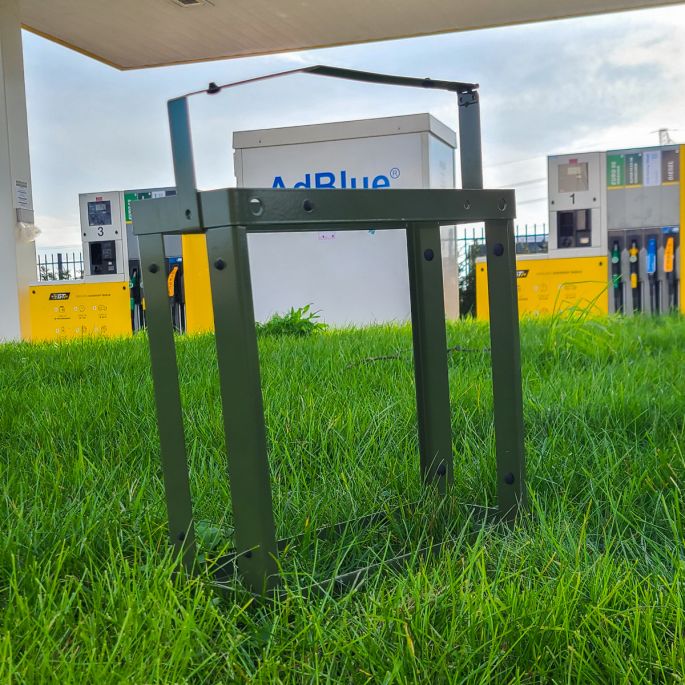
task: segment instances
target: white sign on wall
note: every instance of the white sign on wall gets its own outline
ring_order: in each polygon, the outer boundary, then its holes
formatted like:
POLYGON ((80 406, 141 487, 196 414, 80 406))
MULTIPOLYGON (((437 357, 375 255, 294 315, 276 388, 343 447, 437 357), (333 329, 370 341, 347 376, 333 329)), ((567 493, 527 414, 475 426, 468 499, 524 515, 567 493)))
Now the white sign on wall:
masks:
POLYGON ((22 180, 15 180, 14 185, 14 206, 16 209, 33 210, 32 204, 31 191, 29 182, 22 180))

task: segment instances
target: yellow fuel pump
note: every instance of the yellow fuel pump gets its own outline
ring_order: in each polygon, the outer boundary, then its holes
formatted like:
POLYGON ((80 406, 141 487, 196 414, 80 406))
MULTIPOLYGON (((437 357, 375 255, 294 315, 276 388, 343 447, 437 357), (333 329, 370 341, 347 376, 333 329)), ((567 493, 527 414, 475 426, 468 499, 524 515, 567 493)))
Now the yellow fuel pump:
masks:
MULTIPOLYGON (((564 310, 582 309, 594 313, 620 313, 628 316, 640 312, 656 315, 675 310, 685 312, 685 284, 681 276, 685 261, 679 235, 685 226, 685 146, 668 145, 549 156, 548 161, 548 191, 549 227, 546 243, 536 239, 533 251, 526 235, 517 246, 518 308, 521 315, 552 315, 564 310)), ((476 258, 476 315, 483 320, 488 318, 487 285, 487 265, 484 256, 476 258)))

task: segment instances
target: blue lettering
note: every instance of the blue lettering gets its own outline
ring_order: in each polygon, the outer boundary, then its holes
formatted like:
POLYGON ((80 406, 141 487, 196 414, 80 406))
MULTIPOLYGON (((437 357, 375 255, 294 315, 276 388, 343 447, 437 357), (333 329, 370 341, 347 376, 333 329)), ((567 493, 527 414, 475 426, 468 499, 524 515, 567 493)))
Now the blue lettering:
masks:
MULTIPOLYGON (((349 175, 348 170, 341 170, 338 185, 335 172, 326 171, 311 173, 306 173, 303 180, 297 182, 291 187, 296 188, 304 188, 308 189, 312 187, 319 189, 349 188, 354 189, 361 187, 365 189, 379 189, 391 187, 391 179, 386 175, 380 174, 371 179, 367 176, 357 177, 349 175)), ((283 189, 287 187, 283 176, 275 176, 273 181, 272 188, 277 189, 283 189)))
POLYGON ((330 172, 319 172, 315 174, 315 187, 318 189, 324 189, 335 188, 335 175, 330 172))
POLYGON ((305 180, 294 184, 293 188, 305 188, 309 189, 311 186, 311 174, 307 173, 306 175, 305 173, 305 180))

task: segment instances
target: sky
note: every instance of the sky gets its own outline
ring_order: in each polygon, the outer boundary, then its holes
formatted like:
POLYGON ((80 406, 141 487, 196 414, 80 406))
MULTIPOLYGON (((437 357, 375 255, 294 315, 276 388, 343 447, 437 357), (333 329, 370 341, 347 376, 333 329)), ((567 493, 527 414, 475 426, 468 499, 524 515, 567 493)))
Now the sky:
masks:
MULTIPOLYGON (((547 223, 546 155, 658 144, 657 129, 668 128, 675 142, 685 142, 685 5, 665 8, 354 46, 135 71, 122 72, 24 31, 24 52, 33 190, 39 248, 79 246, 78 193, 174 185, 165 106, 169 98, 205 87, 211 81, 221 83, 311 64, 324 64, 420 77, 480 83, 485 187, 514 187, 517 191, 518 223, 547 223)), ((450 93, 375 86, 300 75, 224 91, 219 97, 194 97, 191 112, 199 188, 204 189, 234 186, 231 139, 233 131, 428 112, 457 130, 456 100, 450 93)))

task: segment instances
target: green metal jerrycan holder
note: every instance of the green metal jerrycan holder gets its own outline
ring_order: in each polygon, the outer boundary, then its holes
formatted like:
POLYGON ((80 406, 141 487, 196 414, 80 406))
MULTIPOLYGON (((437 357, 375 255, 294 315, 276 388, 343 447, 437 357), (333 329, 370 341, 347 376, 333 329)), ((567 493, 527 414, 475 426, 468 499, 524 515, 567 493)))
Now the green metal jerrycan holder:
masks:
MULTIPOLYGON (((422 481, 444 495, 453 479, 446 329, 444 313, 440 225, 485 222, 490 312, 490 326, 496 450, 498 516, 511 523, 525 504, 525 467, 514 231, 515 199, 513 190, 483 190, 477 85, 391 76, 324 67, 311 67, 294 71, 393 85, 440 88, 457 92, 459 104, 462 178, 467 190, 394 190, 226 189, 202 192, 196 190, 187 96, 168 103, 177 195, 133 204, 134 230, 138 237, 146 302, 146 315, 171 543, 189 570, 195 567, 197 556, 173 327, 167 294, 163 235, 204 233, 207 244, 227 460, 231 492, 235 548, 232 560, 249 590, 264 595, 279 585, 278 551, 288 542, 276 539, 247 241, 247 233, 333 230, 405 229, 407 241, 420 464, 422 481)), ((212 83, 206 93, 213 94, 222 89, 212 83)))

